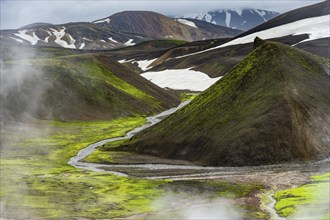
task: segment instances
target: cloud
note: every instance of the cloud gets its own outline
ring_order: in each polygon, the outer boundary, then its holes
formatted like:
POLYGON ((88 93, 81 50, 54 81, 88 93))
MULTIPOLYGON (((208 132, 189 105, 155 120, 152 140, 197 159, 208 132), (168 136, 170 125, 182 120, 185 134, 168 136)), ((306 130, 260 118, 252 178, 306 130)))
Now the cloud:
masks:
POLYGON ((47 1, 43 0, 37 1, 17 1, 1 0, 1 18, 0 29, 9 29, 18 28, 25 25, 37 22, 46 22, 56 24, 71 22, 83 21, 88 22, 109 16, 115 13, 126 10, 144 10, 155 11, 167 15, 177 15, 194 13, 225 8, 258 8, 278 11, 283 12, 296 8, 322 1, 318 0, 278 0, 274 1, 260 0, 248 0, 244 1, 238 0, 231 1, 217 0, 208 0, 204 1, 198 0, 143 0, 145 1, 135 0, 131 1, 97 0, 92 1, 88 0, 81 1, 63 0, 47 1))

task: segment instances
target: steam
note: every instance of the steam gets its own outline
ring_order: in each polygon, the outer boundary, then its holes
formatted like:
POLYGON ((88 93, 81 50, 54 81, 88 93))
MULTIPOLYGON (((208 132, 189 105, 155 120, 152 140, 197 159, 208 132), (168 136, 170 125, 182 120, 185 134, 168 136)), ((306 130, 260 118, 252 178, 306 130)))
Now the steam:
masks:
MULTIPOLYGON (((1 189, 0 212, 2 217, 26 219, 33 215, 32 211, 26 209, 21 207, 21 201, 25 201, 24 195, 28 194, 29 187, 25 181, 24 176, 33 176, 32 171, 33 167, 29 165, 26 166, 19 163, 30 155, 39 154, 47 149, 28 148, 20 146, 23 140, 30 137, 40 137, 48 134, 51 130, 42 129, 34 124, 35 119, 39 112, 44 92, 48 90, 51 85, 47 83, 39 84, 35 80, 43 76, 44 72, 41 67, 36 67, 33 60, 38 57, 34 49, 14 47, 5 47, 5 53, 1 53, 0 67, 0 119, 1 123, 0 132, 0 152, 1 158, 0 162, 1 176, 1 189), (9 60, 11 57, 15 59, 24 57, 24 61, 14 60, 16 61, 9 60), (14 203, 18 207, 15 211, 13 208, 14 203), (10 161, 9 166, 5 162, 10 161)), ((4 51, 3 44, 0 51, 4 51)))
POLYGON ((1 57, 1 66, 0 75, 1 79, 0 86, 1 97, 0 95, 1 109, 1 122, 13 119, 21 121, 30 117, 36 118, 42 105, 42 98, 44 93, 50 88, 51 84, 45 80, 39 80, 45 78, 43 68, 36 65, 34 59, 38 58, 35 49, 22 48, 22 50, 18 47, 6 47, 6 53, 11 55, 7 57, 1 57), (24 60, 2 61, 11 57, 16 58, 22 56, 21 51, 24 51, 24 60))
POLYGON ((204 195, 201 193, 195 195, 193 191, 192 194, 172 192, 168 192, 166 195, 156 200, 153 204, 153 209, 157 211, 152 215, 150 219, 169 219, 198 220, 202 219, 209 220, 215 219, 219 220, 224 219, 242 219, 243 214, 239 208, 235 206, 233 200, 226 199, 224 198, 214 197, 214 195, 204 195))

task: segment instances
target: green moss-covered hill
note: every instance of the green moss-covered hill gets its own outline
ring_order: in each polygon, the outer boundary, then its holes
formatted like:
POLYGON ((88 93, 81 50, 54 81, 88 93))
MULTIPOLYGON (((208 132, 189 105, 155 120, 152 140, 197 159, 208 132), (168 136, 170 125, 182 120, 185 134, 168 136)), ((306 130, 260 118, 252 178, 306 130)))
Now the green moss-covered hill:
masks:
POLYGON ((35 59, 15 61, 7 61, 3 63, 1 71, 1 90, 2 118, 8 119, 12 118, 29 117, 46 119, 67 120, 106 120, 118 117, 153 114, 177 105, 180 102, 176 96, 156 86, 107 56, 94 54, 96 55, 75 55, 65 56, 49 59, 35 59))
POLYGON ((271 164, 324 158, 330 156, 329 142, 330 128, 330 98, 329 93, 330 89, 329 60, 319 57, 283 44, 269 42, 263 43, 257 42, 261 45, 254 50, 243 60, 214 85, 200 95, 187 106, 158 124, 132 139, 131 143, 121 148, 167 158, 184 159, 203 165, 228 166, 237 166, 271 164))

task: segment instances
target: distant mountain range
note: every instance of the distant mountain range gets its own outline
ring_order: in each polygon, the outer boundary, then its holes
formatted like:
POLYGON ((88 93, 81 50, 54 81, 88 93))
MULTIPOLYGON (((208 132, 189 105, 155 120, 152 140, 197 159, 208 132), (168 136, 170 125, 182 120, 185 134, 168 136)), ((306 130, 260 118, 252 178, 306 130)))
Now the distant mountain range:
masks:
POLYGON ((196 19, 209 22, 210 23, 235 29, 248 30, 279 15, 280 13, 273 11, 264 10, 260 9, 225 9, 221 10, 215 10, 207 12, 193 14, 189 14, 181 16, 175 16, 181 18, 189 18, 196 19))
POLYGON ((242 31, 233 29, 195 20, 173 19, 157 13, 148 11, 124 11, 105 18, 100 19, 93 22, 77 22, 58 25, 43 23, 36 23, 25 26, 17 30, 1 30, 0 33, 2 44, 7 45, 15 45, 20 44, 27 45, 48 46, 69 48, 76 49, 109 49, 134 45, 141 42, 154 39, 172 39, 188 41, 204 40, 207 39, 232 37, 242 33, 242 31))

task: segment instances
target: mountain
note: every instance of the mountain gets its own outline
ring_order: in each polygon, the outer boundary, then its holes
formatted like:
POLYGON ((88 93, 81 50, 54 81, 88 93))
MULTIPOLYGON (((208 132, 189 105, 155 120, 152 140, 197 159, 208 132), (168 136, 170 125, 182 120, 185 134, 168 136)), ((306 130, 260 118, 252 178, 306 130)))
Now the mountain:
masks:
POLYGON ((31 59, 8 61, 2 62, 1 75, 1 118, 6 119, 35 118, 44 119, 67 120, 107 120, 119 117, 124 117, 138 115, 150 115, 175 106, 179 104, 177 96, 158 87, 119 63, 113 60, 108 56, 100 54, 72 55, 67 55, 58 48, 53 48, 51 53, 49 50, 45 55, 53 54, 53 58, 41 57, 31 59), (60 53, 63 56, 55 56, 60 53))
POLYGON ((113 30, 119 32, 125 32, 136 33, 142 36, 147 36, 154 39, 178 39, 190 41, 214 38, 229 37, 234 36, 243 31, 237 31, 224 27, 218 28, 217 26, 209 24, 205 22, 200 22, 196 23, 192 20, 176 19, 172 19, 161 14, 149 11, 126 11, 118 13, 106 18, 92 22, 107 27, 109 27, 113 30))
MULTIPOLYGON (((330 14, 330 0, 327 0, 322 2, 292 10, 283 14, 282 14, 271 20, 243 33, 236 37, 240 37, 250 35, 250 34, 277 27, 306 19, 326 16, 323 20, 328 22, 329 24, 329 19, 328 15, 330 14)), ((306 22, 306 26, 312 26, 315 25, 311 22, 306 22)), ((293 29, 293 30, 290 31, 292 32, 298 31, 293 29)), ((306 20, 304 21, 308 21, 310 20, 306 20)))
POLYGON ((44 46, 61 47, 74 49, 101 50, 130 46, 146 41, 154 39, 175 39, 189 41, 217 38, 232 37, 243 32, 239 30, 234 30, 226 27, 222 27, 204 22, 180 19, 172 19, 157 13, 145 11, 124 11, 106 18, 100 19, 90 23, 86 22, 76 22, 58 25, 39 23, 28 25, 17 30, 0 30, 0 38, 2 45, 25 45, 44 46))
POLYGON ((236 10, 230 9, 225 9, 221 10, 215 10, 207 12, 200 13, 194 14, 189 14, 182 16, 178 17, 185 18, 191 18, 209 22, 210 23, 235 29, 248 30, 273 18, 279 15, 278 12, 259 9, 234 9, 236 10))
MULTIPOLYGON (((148 60, 154 60, 143 73, 155 83, 163 87, 167 86, 167 82, 173 83, 178 83, 178 80, 173 82, 173 78, 168 73, 173 70, 177 70, 176 77, 186 79, 186 81, 190 80, 195 83, 199 83, 199 78, 193 81, 192 77, 187 77, 182 74, 187 74, 187 69, 204 73, 211 77, 210 82, 215 78, 223 76, 253 50, 253 40, 258 36, 272 41, 287 44, 330 59, 330 25, 329 20, 330 6, 330 1, 327 1, 293 10, 279 16, 233 38, 208 40, 192 42, 176 46, 165 51, 161 55, 157 54, 148 54, 148 60)), ((130 56, 130 60, 138 60, 142 58, 135 59, 130 56)), ((182 90, 187 87, 181 87, 182 90)))
POLYGON ((128 145, 122 147, 121 149, 173 159, 185 159, 201 165, 224 166, 238 166, 271 164, 321 159, 330 156, 329 142, 330 128, 329 107, 330 99, 330 64, 329 60, 313 55, 309 53, 280 43, 264 42, 258 39, 254 50, 214 85, 200 95, 187 106, 164 120, 133 138, 128 145))

